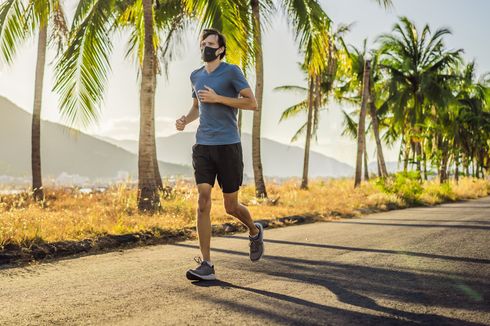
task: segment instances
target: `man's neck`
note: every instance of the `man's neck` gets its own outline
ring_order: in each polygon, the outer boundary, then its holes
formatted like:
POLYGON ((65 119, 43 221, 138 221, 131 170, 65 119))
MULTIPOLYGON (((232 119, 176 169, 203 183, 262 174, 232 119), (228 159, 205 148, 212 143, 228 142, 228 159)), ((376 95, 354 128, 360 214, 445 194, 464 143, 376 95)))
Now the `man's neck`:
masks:
POLYGON ((218 57, 216 60, 209 62, 205 62, 205 68, 208 73, 210 73, 214 71, 221 63, 221 61, 218 57))

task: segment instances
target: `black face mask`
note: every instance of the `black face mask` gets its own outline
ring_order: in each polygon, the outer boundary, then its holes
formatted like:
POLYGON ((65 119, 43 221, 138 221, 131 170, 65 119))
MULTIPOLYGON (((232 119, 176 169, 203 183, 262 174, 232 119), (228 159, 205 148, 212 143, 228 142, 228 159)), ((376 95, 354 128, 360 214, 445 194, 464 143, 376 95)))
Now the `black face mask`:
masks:
POLYGON ((210 62, 215 60, 215 59, 219 56, 215 54, 218 49, 219 48, 214 48, 207 46, 201 50, 201 57, 204 62, 210 62))

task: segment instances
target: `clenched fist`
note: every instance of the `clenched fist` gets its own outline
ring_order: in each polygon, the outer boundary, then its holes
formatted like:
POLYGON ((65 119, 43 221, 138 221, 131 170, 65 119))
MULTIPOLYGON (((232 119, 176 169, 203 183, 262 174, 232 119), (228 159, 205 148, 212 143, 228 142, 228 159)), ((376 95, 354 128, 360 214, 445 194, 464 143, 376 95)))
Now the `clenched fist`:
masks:
POLYGON ((179 131, 183 131, 186 125, 186 117, 183 115, 182 117, 176 120, 176 129, 179 131))

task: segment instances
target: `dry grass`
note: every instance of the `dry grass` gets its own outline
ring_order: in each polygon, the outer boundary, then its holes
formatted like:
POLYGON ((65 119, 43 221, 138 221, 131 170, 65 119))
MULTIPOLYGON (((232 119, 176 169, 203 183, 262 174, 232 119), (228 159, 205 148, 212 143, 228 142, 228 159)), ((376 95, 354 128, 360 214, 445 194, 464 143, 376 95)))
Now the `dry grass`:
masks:
MULTIPOLYGON (((115 186, 102 193, 85 194, 76 189, 46 189, 47 196, 44 207, 32 202, 28 193, 13 195, 0 195, 0 247, 9 243, 17 244, 27 248, 34 242, 52 242, 64 240, 79 240, 109 234, 122 234, 138 232, 151 232, 157 235, 163 230, 177 230, 194 226, 197 203, 197 192, 194 184, 182 180, 177 183, 168 197, 162 200, 163 208, 162 212, 151 216, 138 213, 136 206, 136 191, 126 185, 115 186)), ((242 187, 239 200, 248 207, 254 219, 271 219, 294 215, 315 215, 326 219, 336 216, 356 216, 366 212, 383 210, 408 206, 404 199, 395 194, 384 193, 373 182, 364 183, 360 188, 353 190, 353 180, 311 180, 309 190, 299 190, 299 180, 292 179, 280 185, 269 181, 268 190, 270 200, 257 200, 254 195, 254 189, 252 185, 242 187)), ((482 197, 490 194, 490 182, 482 180, 462 179, 458 185, 451 183, 447 186, 441 186, 435 182, 424 183, 419 203, 431 205, 445 201, 482 197)), ((221 190, 216 186, 213 191, 211 216, 214 224, 237 221, 232 217, 227 215, 223 206, 221 190)))

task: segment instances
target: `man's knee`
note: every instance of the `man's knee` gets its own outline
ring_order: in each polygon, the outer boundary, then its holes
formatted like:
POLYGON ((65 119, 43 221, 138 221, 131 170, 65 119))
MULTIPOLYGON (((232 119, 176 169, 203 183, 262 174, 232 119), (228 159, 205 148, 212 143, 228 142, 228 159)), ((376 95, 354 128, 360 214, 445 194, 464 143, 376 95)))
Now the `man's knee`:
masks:
POLYGON ((202 214, 207 212, 210 211, 211 207, 211 196, 206 194, 201 194, 199 195, 198 204, 198 212, 202 214))

